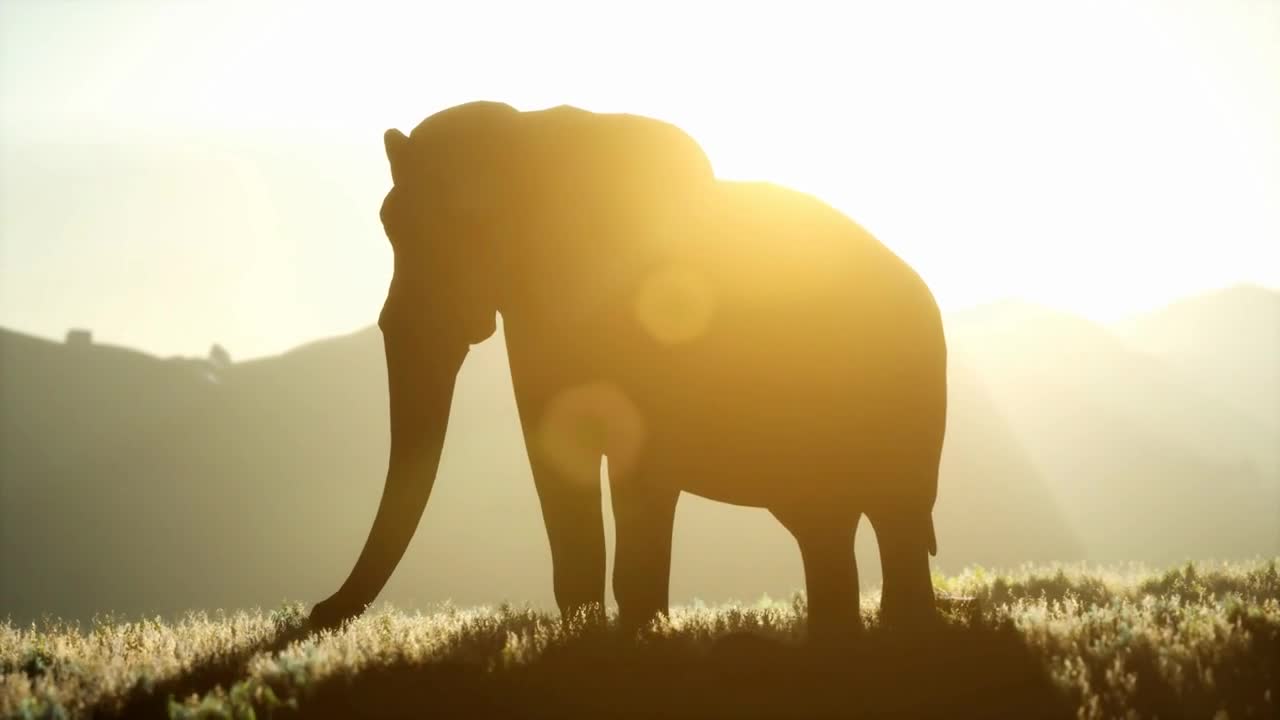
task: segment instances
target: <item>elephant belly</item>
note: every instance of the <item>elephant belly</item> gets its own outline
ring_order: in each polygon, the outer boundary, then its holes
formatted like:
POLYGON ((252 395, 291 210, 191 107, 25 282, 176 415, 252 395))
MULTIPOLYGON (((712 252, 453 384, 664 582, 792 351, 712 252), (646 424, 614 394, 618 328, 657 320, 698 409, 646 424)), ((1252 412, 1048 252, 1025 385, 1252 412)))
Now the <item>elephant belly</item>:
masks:
POLYGON ((712 500, 761 507, 820 502, 860 503, 936 476, 945 407, 945 380, 912 368, 908 358, 889 370, 853 372, 846 362, 818 362, 811 353, 801 369, 784 362, 734 366, 723 362, 709 364, 701 371, 694 361, 671 365, 668 374, 637 393, 637 405, 647 427, 643 458, 637 466, 647 481, 668 484, 712 500))

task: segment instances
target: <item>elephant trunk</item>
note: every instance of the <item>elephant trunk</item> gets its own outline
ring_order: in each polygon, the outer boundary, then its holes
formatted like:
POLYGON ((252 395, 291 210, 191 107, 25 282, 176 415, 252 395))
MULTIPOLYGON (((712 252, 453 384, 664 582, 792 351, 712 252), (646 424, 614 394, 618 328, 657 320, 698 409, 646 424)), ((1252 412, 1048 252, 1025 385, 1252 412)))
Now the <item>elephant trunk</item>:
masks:
POLYGON ((312 617, 329 625, 358 614, 377 597, 402 557, 419 523, 434 484, 443 447, 457 374, 468 349, 466 344, 445 348, 419 337, 390 338, 384 332, 390 408, 391 444, 389 464, 383 493, 370 533, 353 569, 337 594, 317 607, 312 617))

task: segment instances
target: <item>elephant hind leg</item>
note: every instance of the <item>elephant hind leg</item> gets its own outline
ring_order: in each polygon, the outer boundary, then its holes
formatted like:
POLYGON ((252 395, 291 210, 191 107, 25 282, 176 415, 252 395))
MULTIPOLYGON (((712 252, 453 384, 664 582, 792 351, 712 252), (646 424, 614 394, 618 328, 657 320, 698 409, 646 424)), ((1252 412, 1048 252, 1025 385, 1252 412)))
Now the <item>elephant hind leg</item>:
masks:
POLYGON ((810 515, 780 514, 775 511, 775 515, 796 539, 801 552, 805 576, 808 613, 808 633, 811 640, 823 644, 839 643, 861 628, 858 573, 854 549, 854 541, 860 513, 810 515))
POLYGON ((613 587, 619 613, 619 627, 625 634, 633 634, 659 616, 669 613, 669 585, 674 518, 680 491, 670 488, 651 486, 636 479, 620 481, 611 476, 611 492, 615 523, 615 556, 613 587))
POLYGON ((922 629, 937 620, 936 604, 928 556, 936 552, 936 547, 931 512, 893 509, 869 511, 868 516, 875 533, 880 552, 883 581, 881 608, 881 621, 887 626, 906 629, 922 629))

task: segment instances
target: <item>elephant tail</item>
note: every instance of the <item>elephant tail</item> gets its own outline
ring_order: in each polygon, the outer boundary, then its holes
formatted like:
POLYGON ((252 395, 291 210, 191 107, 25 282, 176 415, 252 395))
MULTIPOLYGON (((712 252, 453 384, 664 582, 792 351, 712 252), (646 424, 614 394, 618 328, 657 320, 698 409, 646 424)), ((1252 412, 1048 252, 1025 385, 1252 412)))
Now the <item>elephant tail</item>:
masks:
POLYGON ((937 542, 932 513, 930 513, 928 517, 928 526, 927 530, 928 540, 928 545, 930 556, 937 556, 937 542))

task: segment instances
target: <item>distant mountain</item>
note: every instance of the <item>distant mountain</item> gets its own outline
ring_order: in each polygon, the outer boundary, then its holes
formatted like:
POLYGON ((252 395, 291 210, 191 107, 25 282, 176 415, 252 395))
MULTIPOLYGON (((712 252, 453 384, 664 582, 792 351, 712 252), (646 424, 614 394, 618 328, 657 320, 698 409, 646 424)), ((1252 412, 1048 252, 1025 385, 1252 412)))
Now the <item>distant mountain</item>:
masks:
MULTIPOLYGON (((336 587, 359 552, 381 492, 389 441, 381 335, 373 328, 309 344, 278 356, 228 365, 196 359, 164 359, 101 345, 73 346, 0 331, 0 610, 23 620, 45 612, 83 618, 104 610, 150 613, 319 599, 336 587)), ((552 606, 549 553, 522 441, 503 346, 497 338, 473 349, 459 379, 439 481, 416 538, 383 597, 411 606, 449 598, 464 604, 510 600, 552 606)), ((974 561, 989 565, 1085 557, 1042 477, 970 367, 953 362, 949 429, 937 515, 941 565, 952 570, 974 561)), ((803 574, 794 541, 765 510, 728 506, 685 495, 677 516, 672 592, 675 601, 785 596, 803 585, 803 574)), ((858 539, 865 587, 879 581, 872 533, 865 523, 858 539)))
MULTIPOLYGON (((0 611, 26 618, 43 610, 81 618, 101 609, 154 612, 278 603, 282 598, 315 599, 335 588, 359 550, 381 492, 387 452, 386 387, 380 335, 373 329, 308 345, 277 357, 237 364, 216 371, 197 360, 167 360, 101 346, 71 347, 10 333, 0 335, 0 569, 0 611)), ((511 412, 501 392, 475 380, 493 354, 481 352, 460 382, 458 407, 433 505, 427 512, 421 539, 387 594, 408 603, 452 597, 468 602, 539 597, 529 582, 510 584, 503 575, 521 576, 521 561, 536 565, 546 554, 533 486, 519 477, 528 472, 513 453, 492 453, 492 441, 505 448, 514 427, 502 425, 511 412)))
POLYGON ((1250 285, 1243 285, 1183 299, 1159 310, 1130 319, 1117 325, 1116 332, 1135 347, 1160 358, 1184 374, 1193 382, 1270 429, 1276 445, 1280 445, 1280 292, 1250 285))
POLYGON ((1232 556, 1275 552, 1280 546, 1280 482, 1274 461, 1275 435, 1267 426, 1161 358, 1133 347, 1114 332, 1083 319, 1026 303, 1004 301, 951 316, 947 328, 952 357, 978 369, 997 406, 1003 409, 1078 534, 1086 544, 1089 558, 1104 560, 1140 559, 1167 562, 1205 555, 1232 556))
MULTIPOLYGON (((231 364, 226 357, 164 359, 75 337, 58 343, 0 330, 0 611, 22 621, 46 612, 85 619, 97 612, 155 613, 319 599, 338 586, 362 545, 381 492, 388 448, 387 391, 380 332, 371 329, 312 343, 273 357, 231 364)), ((1238 557, 1280 552, 1280 488, 1276 436, 1266 413, 1279 353, 1266 331, 1275 293, 1245 288, 1189 300, 1113 329, 1027 303, 998 303, 947 317, 950 362, 948 430, 936 516, 940 566, 951 571, 971 563, 1008 567, 1024 561, 1065 560, 1170 562, 1188 558, 1238 557)), ((516 414, 501 336, 474 348, 460 375, 439 480, 411 549, 382 597, 410 607, 447 599, 463 604, 510 601, 552 606, 549 553, 516 414)), ((676 602, 785 596, 803 584, 796 544, 767 512, 684 496, 677 515, 672 590, 676 602)), ((872 532, 864 523, 858 543, 865 588, 879 582, 872 532)))
POLYGON ((980 372, 961 358, 949 362, 948 416, 935 523, 940 545, 939 563, 954 570, 969 562, 1007 567, 1028 561, 1084 559, 1085 543, 1071 527, 1044 474, 1012 425, 1006 412, 1000 408, 980 372))

